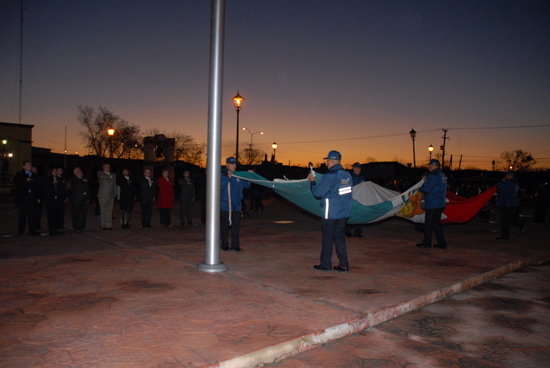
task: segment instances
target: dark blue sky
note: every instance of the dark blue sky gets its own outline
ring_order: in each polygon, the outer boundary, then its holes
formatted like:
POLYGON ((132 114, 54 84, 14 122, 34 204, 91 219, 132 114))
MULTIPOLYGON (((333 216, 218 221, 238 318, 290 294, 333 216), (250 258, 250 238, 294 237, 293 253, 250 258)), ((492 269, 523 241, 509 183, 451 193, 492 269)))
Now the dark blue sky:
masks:
MULTIPOLYGON (((271 142, 278 142, 277 159, 298 163, 319 162, 329 149, 341 150, 346 165, 369 158, 412 162, 412 144, 408 132, 413 127, 417 132, 417 164, 426 162, 428 145, 441 146, 441 128, 449 128, 448 153, 465 156, 463 166, 485 167, 504 150, 522 149, 531 151, 538 158, 550 157, 548 146, 550 128, 474 130, 456 128, 550 125, 550 1, 383 1, 265 0, 227 1, 226 6, 224 101, 222 149, 224 157, 234 152, 236 115, 230 100, 238 90, 245 99, 240 123, 254 132, 264 130, 264 136, 254 135, 254 147, 271 152, 271 142)), ((25 19, 23 123, 35 125, 34 144, 62 152, 64 125, 69 129, 69 150, 83 152, 77 119, 77 105, 104 106, 143 129, 179 130, 192 135, 199 141, 206 141, 210 12, 210 1, 26 1, 25 19)), ((18 95, 19 0, 2 0, 0 11, 0 121, 18 122, 18 95)), ((250 140, 249 132, 241 132, 241 150, 250 140)), ((550 166, 550 161, 542 159, 539 166, 550 166)))

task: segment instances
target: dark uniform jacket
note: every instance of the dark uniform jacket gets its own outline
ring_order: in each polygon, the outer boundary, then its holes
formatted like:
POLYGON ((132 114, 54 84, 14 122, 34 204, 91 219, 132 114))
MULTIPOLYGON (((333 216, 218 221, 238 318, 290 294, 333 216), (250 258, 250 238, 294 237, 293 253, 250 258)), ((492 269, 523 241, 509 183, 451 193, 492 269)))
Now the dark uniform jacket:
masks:
POLYGON ((30 200, 37 200, 41 198, 43 191, 40 185, 41 181, 37 175, 32 173, 28 174, 24 170, 20 170, 22 171, 17 172, 14 178, 14 182, 17 186, 16 197, 15 196, 16 203, 24 203, 30 200), (33 179, 28 183, 27 178, 33 179))
POLYGON ((352 179, 350 174, 339 164, 332 166, 329 172, 323 175, 319 183, 311 182, 311 189, 312 193, 316 199, 320 199, 320 204, 323 210, 323 219, 338 219, 349 218, 353 202, 352 193, 352 179))
POLYGON ((84 181, 85 178, 78 178, 74 176, 70 178, 71 192, 70 199, 72 203, 80 202, 84 200, 84 201, 88 201, 90 197, 90 188, 89 183, 84 181))
POLYGON ((151 204, 155 198, 156 200, 156 187, 154 179, 152 177, 151 180, 152 180, 151 185, 149 185, 148 180, 143 176, 142 176, 139 181, 140 185, 140 201, 143 202, 151 202, 151 204))
POLYGON ((194 199, 196 195, 195 187, 195 183, 194 182, 191 178, 186 178, 184 177, 179 179, 178 183, 181 189, 180 199, 184 200, 185 199, 194 199))
POLYGON ((119 188, 119 194, 120 210, 132 210, 134 201, 136 196, 137 189, 135 183, 131 178, 128 179, 120 174, 117 178, 117 184, 119 188))
POLYGON ((498 191, 497 194, 496 205, 502 207, 515 207, 519 206, 518 191, 519 193, 519 185, 517 179, 513 178, 511 179, 502 181, 497 184, 498 191))
POLYGON ((423 194, 424 202, 424 209, 446 208, 446 201, 447 179, 445 175, 440 168, 435 168, 437 169, 432 170, 426 178, 424 184, 418 190, 423 194))

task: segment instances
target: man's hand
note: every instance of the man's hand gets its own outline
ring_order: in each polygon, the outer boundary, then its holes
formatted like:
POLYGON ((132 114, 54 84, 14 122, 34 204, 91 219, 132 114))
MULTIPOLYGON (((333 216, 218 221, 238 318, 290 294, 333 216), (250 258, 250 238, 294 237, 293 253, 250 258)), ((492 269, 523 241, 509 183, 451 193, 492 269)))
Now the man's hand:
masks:
POLYGON ((314 182, 315 180, 315 176, 314 176, 311 174, 309 174, 307 178, 310 182, 314 182))
POLYGON ((230 178, 231 180, 233 173, 233 172, 228 170, 227 173, 228 178, 230 178))
POLYGON ((248 170, 249 173, 254 173, 254 171, 252 170, 248 170))

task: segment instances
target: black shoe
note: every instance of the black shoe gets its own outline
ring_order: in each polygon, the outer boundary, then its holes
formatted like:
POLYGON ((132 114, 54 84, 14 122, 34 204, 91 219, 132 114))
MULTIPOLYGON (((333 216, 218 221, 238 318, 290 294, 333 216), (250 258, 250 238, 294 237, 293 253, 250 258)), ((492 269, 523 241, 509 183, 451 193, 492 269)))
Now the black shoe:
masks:
POLYGON ((112 230, 112 228, 102 228, 102 230, 112 230))
POLYGON ((186 225, 191 226, 198 226, 192 223, 189 223, 186 225))
POLYGON ((431 246, 424 245, 423 243, 420 243, 415 245, 418 247, 421 248, 431 248, 431 246))
POLYGON ((508 238, 499 237, 497 238, 496 239, 496 240, 507 241, 511 240, 508 238))
POLYGON ((357 235, 353 235, 354 238, 365 238, 365 235, 359 234, 357 235))
POLYGON ((241 252, 244 250, 241 248, 231 248, 228 250, 237 252, 241 252))
POLYGON ((447 249, 447 246, 445 245, 434 244, 433 247, 434 248, 443 249, 447 249))
POLYGON ((346 233, 346 235, 345 233, 346 237, 351 238, 354 236, 351 234, 346 233))
POLYGON ((526 233, 525 232, 527 228, 527 222, 525 221, 522 226, 520 232, 520 234, 526 233))
POLYGON ((229 248, 221 248, 221 250, 226 252, 230 250, 229 248))
POLYGON ((313 268, 317 270, 327 272, 331 272, 331 269, 330 268, 326 268, 322 267, 319 265, 314 265, 313 268))
POLYGON ((343 273, 347 273, 349 272, 349 268, 344 268, 338 265, 339 266, 335 266, 334 265, 333 270, 343 273))

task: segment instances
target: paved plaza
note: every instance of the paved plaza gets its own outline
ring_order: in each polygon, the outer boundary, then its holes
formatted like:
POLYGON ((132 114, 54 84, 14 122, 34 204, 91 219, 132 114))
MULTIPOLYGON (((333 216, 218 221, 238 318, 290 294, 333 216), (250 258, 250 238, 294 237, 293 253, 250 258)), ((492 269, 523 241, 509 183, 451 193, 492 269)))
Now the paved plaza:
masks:
MULTIPOLYGON (((422 236, 411 223, 397 218, 364 227, 365 239, 348 239, 350 274, 318 272, 311 267, 319 262, 321 234, 319 221, 283 199, 274 197, 266 201, 264 213, 252 213, 241 222, 242 253, 221 252, 221 260, 229 266, 229 272, 213 274, 197 271, 196 266, 205 259, 205 226, 160 227, 155 209, 153 228, 143 229, 137 226, 125 231, 116 225, 112 231, 102 231, 97 225, 97 217, 89 207, 88 227, 81 235, 70 231, 54 236, 12 236, 16 229, 16 207, 4 201, 0 207, 0 273, 1 283, 0 322, 0 367, 253 367, 300 354, 331 341, 360 337, 369 328, 380 324, 520 268, 548 262, 550 254, 548 225, 530 223, 525 235, 513 228, 511 242, 499 242, 495 215, 490 222, 476 218, 469 223, 445 227, 449 250, 415 248, 422 236)), ((138 225, 140 212, 134 212, 131 223, 138 225)), ((179 214, 174 212, 171 223, 178 224, 179 214)), ((65 226, 70 227, 68 206, 65 226)), ((372 335, 370 342, 374 343, 381 336, 372 335)), ((382 333, 390 327, 380 327, 376 333, 382 333)), ((195 223, 200 223, 197 205, 195 223)))

